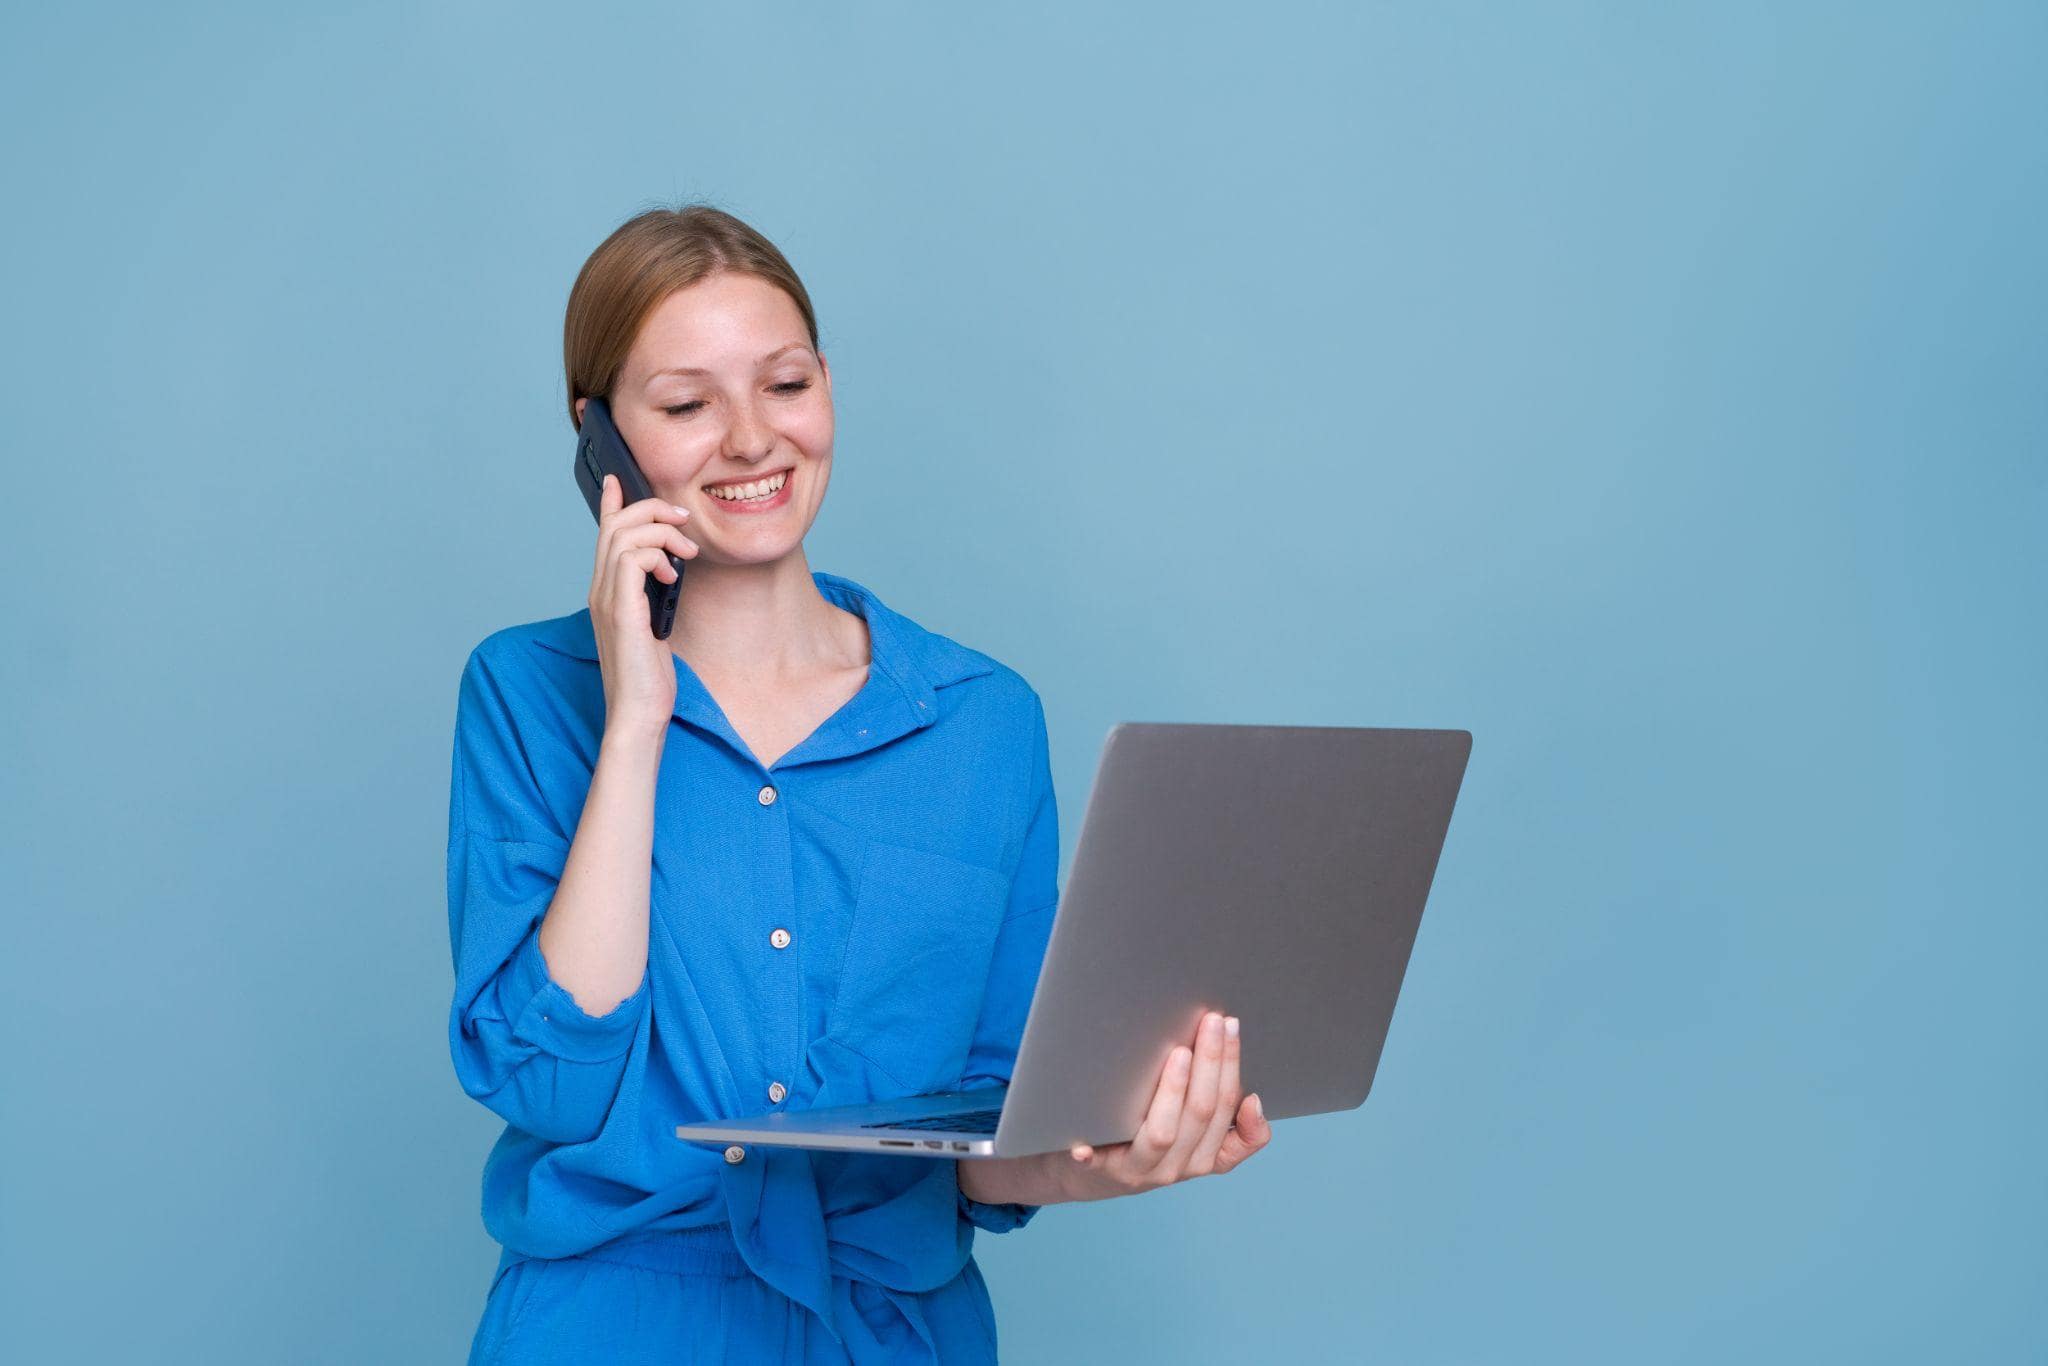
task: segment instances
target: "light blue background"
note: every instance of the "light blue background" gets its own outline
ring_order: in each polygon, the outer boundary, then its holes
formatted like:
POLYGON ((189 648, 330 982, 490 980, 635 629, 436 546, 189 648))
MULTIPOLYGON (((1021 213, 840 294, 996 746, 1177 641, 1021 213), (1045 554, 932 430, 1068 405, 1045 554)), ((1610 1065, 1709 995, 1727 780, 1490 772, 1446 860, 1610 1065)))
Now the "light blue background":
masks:
POLYGON ((810 560, 1021 670, 1047 699, 1069 856, 1101 740, 1117 719, 1469 727, 1476 749, 1374 1093, 1361 1111, 1289 1122, 1242 1173, 1140 1198, 1054 1209, 1024 1233, 978 1240, 1011 1361, 2041 1361, 2048 1352, 2048 1049, 2044 1049, 2044 525, 2048 525, 2048 11, 2037 5, 563 6, 468 3, 305 14, 281 6, 49 6, 10 17, 0 55, 5 213, 6 1018, 0 1305, 20 1362, 459 1361, 493 1265, 477 1185, 496 1119, 458 1091, 443 1038, 451 979, 442 884, 449 740, 460 664, 486 632, 581 605, 593 528, 570 483, 558 344, 565 293, 587 252, 639 208, 708 198, 776 239, 814 291, 839 403, 836 471, 810 560))

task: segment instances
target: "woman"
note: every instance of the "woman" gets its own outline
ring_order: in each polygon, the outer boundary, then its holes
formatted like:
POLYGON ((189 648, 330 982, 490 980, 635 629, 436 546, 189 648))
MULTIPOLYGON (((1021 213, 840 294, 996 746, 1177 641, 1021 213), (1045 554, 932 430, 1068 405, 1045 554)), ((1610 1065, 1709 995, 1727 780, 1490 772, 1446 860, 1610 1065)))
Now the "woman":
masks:
POLYGON ((1166 1065, 1143 1133, 1131 1143, 1013 1159, 960 1161, 684 1143, 677 1123, 1007 1081, 1057 901, 1057 821, 1043 708, 1015 671, 893 612, 858 582, 809 569, 803 544, 829 483, 834 427, 831 385, 808 293, 777 248, 731 215, 700 205, 630 219, 588 259, 567 303, 565 358, 572 422, 600 395, 659 496, 625 506, 617 481, 606 479, 587 609, 493 633, 472 652, 461 680, 450 799, 449 894, 456 977, 449 1041, 463 1089, 508 1121, 483 1174, 484 1222, 504 1250, 470 1354, 473 1364, 601 1361, 978 1362, 996 1359, 991 1301, 970 1251, 973 1231, 1018 1228, 1044 1204, 1120 1195, 1234 1167, 1270 1137, 1255 1097, 1240 1097, 1236 1024, 1213 1014, 1166 1065), (670 640, 652 636, 644 575, 674 581, 669 552, 689 563, 670 640))

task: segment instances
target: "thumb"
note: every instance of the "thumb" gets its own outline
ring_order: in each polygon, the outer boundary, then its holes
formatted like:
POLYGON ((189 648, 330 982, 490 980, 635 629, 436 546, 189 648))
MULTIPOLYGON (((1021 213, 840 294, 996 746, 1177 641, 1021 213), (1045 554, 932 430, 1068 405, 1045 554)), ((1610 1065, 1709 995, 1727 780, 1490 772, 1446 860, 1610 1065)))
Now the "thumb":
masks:
POLYGON ((1262 1099, 1254 1092, 1246 1096, 1239 1110, 1238 1126, 1244 1133, 1247 1139, 1256 1144, 1264 1142, 1270 1135, 1270 1125, 1264 1113, 1262 1099))

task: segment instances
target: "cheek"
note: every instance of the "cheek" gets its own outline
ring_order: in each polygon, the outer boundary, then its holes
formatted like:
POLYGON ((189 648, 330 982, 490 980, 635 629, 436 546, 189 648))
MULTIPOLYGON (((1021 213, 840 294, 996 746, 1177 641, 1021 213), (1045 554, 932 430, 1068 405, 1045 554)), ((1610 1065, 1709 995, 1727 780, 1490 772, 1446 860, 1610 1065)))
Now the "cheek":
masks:
POLYGON ((644 450, 640 444, 631 445, 635 456, 651 479, 687 484, 711 464, 717 450, 717 441, 689 431, 669 429, 657 433, 644 450))
POLYGON ((834 415, 829 405, 820 404, 816 408, 792 415, 785 429, 786 435, 815 457, 822 457, 829 453, 834 433, 834 415))

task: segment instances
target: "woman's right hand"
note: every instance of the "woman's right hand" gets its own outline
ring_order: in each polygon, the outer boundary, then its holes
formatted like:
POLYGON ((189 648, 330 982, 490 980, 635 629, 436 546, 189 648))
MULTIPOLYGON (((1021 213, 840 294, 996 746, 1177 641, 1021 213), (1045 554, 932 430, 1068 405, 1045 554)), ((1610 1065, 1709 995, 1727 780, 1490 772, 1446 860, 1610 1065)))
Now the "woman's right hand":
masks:
POLYGON ((650 572, 666 584, 680 577, 666 556, 671 552, 683 559, 695 558, 700 548, 679 529, 690 513, 655 496, 624 506, 622 489, 614 474, 604 478, 589 606, 603 679, 608 731, 616 724, 641 725, 660 732, 673 712, 676 683, 675 664, 669 642, 654 636, 645 580, 650 572))
POLYGON ((1076 1199, 1100 1198, 1153 1189, 1196 1177, 1230 1172, 1268 1145, 1272 1133, 1259 1096, 1242 1092, 1239 1018, 1205 1011, 1192 1046, 1177 1046, 1169 1056, 1137 1136, 1131 1141, 1101 1146, 1075 1144, 1069 1149, 1068 1188, 1076 1199))

